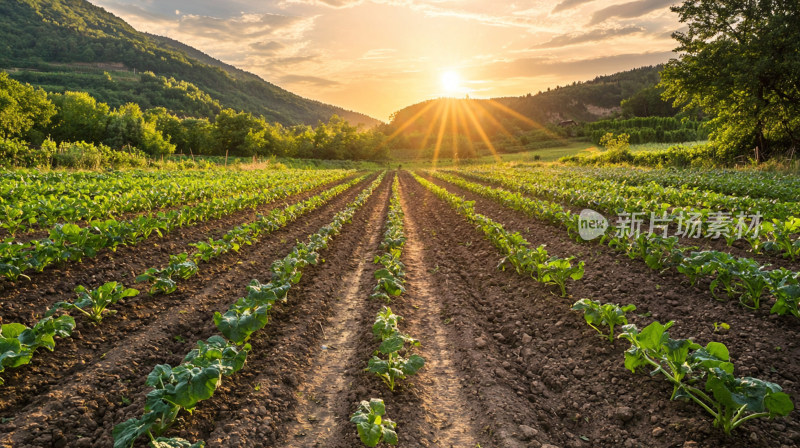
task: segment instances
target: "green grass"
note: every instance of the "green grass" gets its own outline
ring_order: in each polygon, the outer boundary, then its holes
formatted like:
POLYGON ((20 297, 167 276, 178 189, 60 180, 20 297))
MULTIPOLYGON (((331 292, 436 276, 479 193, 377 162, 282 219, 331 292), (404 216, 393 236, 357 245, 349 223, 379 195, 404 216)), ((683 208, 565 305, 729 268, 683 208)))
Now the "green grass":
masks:
POLYGON ((681 143, 651 143, 631 145, 629 149, 633 152, 646 151, 652 151, 665 150, 673 146, 682 145, 688 147, 692 147, 708 143, 707 139, 702 141, 697 141, 681 143))
MULTIPOLYGON (((532 162, 536 161, 547 162, 553 162, 562 157, 576 154, 583 151, 597 151, 597 149, 591 142, 571 141, 567 145, 505 154, 499 154, 496 159, 493 155, 486 155, 473 159, 462 159, 457 163, 464 164, 482 164, 491 163, 496 161, 503 162, 532 162)), ((428 168, 433 166, 433 162, 429 160, 411 159, 407 159, 403 160, 398 158, 391 163, 396 164, 401 164, 405 167, 412 168, 428 168)), ((448 158, 438 159, 436 166, 450 166, 456 164, 455 160, 448 158)))

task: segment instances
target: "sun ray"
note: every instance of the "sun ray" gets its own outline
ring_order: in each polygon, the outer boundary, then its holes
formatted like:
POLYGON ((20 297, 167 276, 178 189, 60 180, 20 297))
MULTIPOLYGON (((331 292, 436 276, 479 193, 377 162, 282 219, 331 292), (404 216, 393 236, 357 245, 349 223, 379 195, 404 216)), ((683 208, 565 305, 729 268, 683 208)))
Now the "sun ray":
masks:
POLYGON ((402 132, 407 128, 413 124, 416 120, 424 114, 435 105, 436 101, 430 101, 427 105, 416 113, 409 119, 399 126, 390 136, 386 138, 382 144, 386 144, 398 136, 402 132))
POLYGON ((436 117, 440 117, 445 106, 444 102, 439 101, 437 109, 434 113, 429 125, 428 126, 421 144, 420 151, 424 151, 433 132, 433 130, 436 124, 436 117))
POLYGON ((501 162, 501 159, 498 154, 494 146, 485 131, 483 127, 478 120, 472 108, 473 101, 468 100, 464 108, 465 112, 468 117, 472 121, 473 125, 479 136, 487 146, 496 162, 501 162))
POLYGON ((471 131, 466 121, 464 109, 465 109, 464 100, 458 100, 458 106, 457 110, 458 118, 458 125, 463 129, 466 136, 466 141, 470 149, 472 154, 476 154, 471 131))
POLYGON ((434 149, 433 160, 433 169, 435 172, 445 132, 446 123, 450 112, 451 106, 449 101, 444 102, 444 111, 441 120, 437 137, 436 145, 434 149))
POLYGON ((556 139, 562 140, 563 138, 549 131, 546 127, 535 121, 504 105, 492 99, 487 100, 487 102, 494 107, 505 113, 510 115, 515 118, 537 129, 545 131, 547 135, 556 139))

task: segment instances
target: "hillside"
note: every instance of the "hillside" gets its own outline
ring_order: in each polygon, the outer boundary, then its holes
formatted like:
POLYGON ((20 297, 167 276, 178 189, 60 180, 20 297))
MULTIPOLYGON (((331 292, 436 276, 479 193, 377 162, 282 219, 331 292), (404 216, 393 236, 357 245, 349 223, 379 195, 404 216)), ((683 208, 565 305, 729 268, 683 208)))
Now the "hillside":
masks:
POLYGON ((264 116, 267 120, 287 124, 315 124, 337 114, 353 124, 376 125, 378 121, 365 115, 300 97, 251 74, 226 64, 180 42, 139 32, 116 16, 83 0, 7 0, 0 3, 0 68, 8 70, 13 78, 51 91, 78 90, 87 91, 100 101, 116 106, 129 102, 136 102, 144 108, 162 106, 181 115, 211 116, 221 108, 232 108, 264 116))
POLYGON ((554 88, 544 92, 517 97, 507 97, 488 100, 460 99, 443 99, 431 100, 410 106, 395 113, 389 127, 394 130, 404 127, 404 134, 425 133, 429 127, 438 128, 441 124, 441 117, 447 116, 443 129, 461 128, 464 123, 479 123, 490 137, 505 130, 513 134, 533 129, 541 125, 553 124, 566 120, 574 120, 580 122, 596 121, 621 111, 620 103, 644 90, 653 88, 659 81, 660 65, 639 68, 606 76, 599 76, 592 80, 554 88))

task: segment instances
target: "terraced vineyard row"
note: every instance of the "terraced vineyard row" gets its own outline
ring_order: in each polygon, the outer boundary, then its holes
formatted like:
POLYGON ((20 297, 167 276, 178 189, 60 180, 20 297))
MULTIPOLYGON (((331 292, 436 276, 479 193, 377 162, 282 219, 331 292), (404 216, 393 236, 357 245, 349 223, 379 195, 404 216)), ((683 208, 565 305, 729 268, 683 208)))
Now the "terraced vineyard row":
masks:
MULTIPOLYGON (((740 246, 727 251, 689 248, 685 238, 618 236, 609 228, 589 242, 580 236, 586 231, 566 192, 557 201, 532 194, 531 172, 554 193, 562 182, 544 175, 562 168, 474 168, 441 172, 354 173, 343 171, 302 172, 290 179, 255 171, 245 185, 266 182, 265 199, 138 240, 136 244, 99 248, 95 256, 61 260, 2 284, 2 345, 0 399, 0 447, 345 447, 397 445, 403 447, 588 447, 689 446, 786 447, 800 444, 800 426, 793 417, 800 376, 797 309, 798 274, 788 258, 776 270, 766 265, 767 256, 747 257, 740 246)), ((632 189, 607 192, 609 203, 624 204, 632 189)), ((653 192, 640 205, 652 204, 659 195, 653 192)), ((591 171, 581 171, 575 179, 589 178, 591 171)))

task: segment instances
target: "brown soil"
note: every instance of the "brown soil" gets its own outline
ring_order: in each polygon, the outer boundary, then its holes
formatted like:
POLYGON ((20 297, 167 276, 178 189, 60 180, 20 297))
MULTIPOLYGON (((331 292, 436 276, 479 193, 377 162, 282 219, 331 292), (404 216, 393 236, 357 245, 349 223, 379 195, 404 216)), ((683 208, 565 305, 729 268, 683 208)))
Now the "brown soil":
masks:
MULTIPOLYGON (((533 245, 545 244, 551 255, 575 256, 586 262, 586 275, 581 281, 568 284, 569 299, 562 299, 554 295, 523 300, 515 306, 540 308, 528 318, 516 317, 536 331, 529 346, 534 355, 524 368, 531 376, 531 391, 544 396, 571 434, 561 434, 555 445, 617 446, 627 443, 646 446, 678 446, 687 441, 696 441, 702 446, 792 446, 800 442, 800 425, 793 414, 783 419, 748 422, 728 440, 711 426, 709 417, 695 404, 669 401, 671 389, 666 381, 628 372, 623 366, 623 352, 628 346, 618 339, 612 346, 598 337, 577 313, 569 313, 569 306, 577 299, 588 298, 621 304, 635 303, 637 310, 630 320, 642 327, 655 320, 677 322, 671 332, 675 338, 693 337, 701 345, 713 340, 725 343, 730 350, 738 375, 755 377, 778 383, 798 402, 800 398, 800 348, 797 343, 800 326, 797 318, 770 316, 767 307, 754 313, 735 304, 714 301, 706 286, 691 287, 678 272, 654 272, 641 262, 616 254, 609 248, 589 243, 580 245, 569 239, 563 229, 545 224, 447 183, 433 180, 439 185, 476 203, 476 210, 505 225, 506 229, 519 232, 533 245), (732 329, 724 334, 714 332, 714 322, 727 322, 732 329), (634 417, 625 423, 620 420, 627 412, 626 407, 634 411, 634 417), (586 436, 590 443, 580 440, 580 435, 586 436)), ((495 320, 510 321, 514 314, 494 300, 495 320)), ((523 289, 528 295, 541 288, 556 290, 525 280, 530 286, 523 289)), ((513 290, 510 282, 502 288, 513 290)), ((493 263, 484 262, 489 270, 493 263)), ((495 273, 495 278, 506 273, 495 273)))
POLYGON ((243 210, 219 219, 203 222, 175 230, 161 237, 155 234, 148 239, 133 246, 121 246, 114 252, 104 249, 96 257, 86 258, 81 262, 48 267, 41 273, 27 273, 32 281, 21 279, 16 284, 0 280, 0 306, 3 322, 19 322, 29 325, 37 321, 52 304, 61 301, 74 299, 74 289, 80 284, 92 289, 109 281, 118 281, 130 287, 134 286, 135 277, 151 267, 160 267, 169 263, 169 256, 194 249, 187 244, 220 237, 235 226, 254 221, 259 214, 265 214, 274 209, 302 201, 346 180, 323 186, 251 209, 243 210))
POLYGON ((229 253, 201 267, 200 275, 190 281, 179 283, 178 291, 170 295, 153 297, 143 294, 117 307, 118 313, 107 317, 96 327, 81 320, 73 338, 58 341, 55 353, 38 353, 30 365, 3 373, 7 385, 0 389, 0 417, 14 419, 0 428, 0 446, 48 446, 51 441, 61 446, 84 446, 83 436, 91 437, 90 446, 111 446, 111 429, 116 424, 141 412, 145 393, 144 378, 157 363, 177 364, 199 339, 204 339, 217 332, 212 319, 213 312, 223 310, 240 296, 251 279, 265 280, 271 261, 284 256, 299 241, 330 221, 335 213, 355 197, 366 184, 362 182, 292 225, 265 236, 258 244, 242 248, 239 253, 229 253))
MULTIPOLYGON (((476 202, 476 210, 523 234, 533 245, 546 244, 551 255, 576 256, 587 262, 585 279, 568 284, 569 298, 559 298, 555 289, 513 272, 495 269, 502 255, 466 220, 404 172, 400 174, 407 240, 402 259, 407 268, 407 293, 389 304, 403 318, 400 329, 422 341, 417 352, 426 358, 426 367, 390 392, 381 381, 363 370, 377 345, 370 328, 383 303, 369 300, 376 265, 371 262, 383 232, 392 173, 322 254, 323 264, 307 268, 285 304, 276 305, 267 328, 255 334, 246 367, 189 415, 184 412, 167 435, 207 441, 210 447, 308 447, 349 448, 362 446, 349 417, 362 399, 384 398, 388 417, 397 422, 401 447, 681 447, 787 447, 800 445, 800 426, 794 417, 748 422, 729 439, 710 426, 710 418, 695 404, 669 401, 670 385, 645 373, 633 374, 623 368, 624 342, 601 339, 569 306, 580 297, 638 305, 630 320, 641 327, 655 320, 676 320, 673 337, 695 337, 696 342, 721 341, 730 347, 738 373, 780 383, 798 401, 800 373, 797 320, 770 316, 767 309, 752 314, 732 303, 715 302, 705 287, 690 287, 679 273, 659 273, 599 245, 574 243, 563 231, 439 181, 435 183, 476 202), (713 322, 730 323, 731 331, 714 334, 713 322)), ((269 263, 325 224, 367 184, 363 183, 324 206, 236 254, 229 254, 201 267, 201 275, 181 285, 174 295, 132 298, 97 326, 81 323, 74 339, 59 340, 55 353, 39 353, 30 366, 3 373, 8 382, 0 391, 0 447, 109 447, 113 426, 141 414, 146 392, 145 377, 157 363, 177 364, 196 341, 217 333, 210 316, 235 301, 251 278, 266 280, 269 263)), ((43 299, 27 291, 17 316, 34 315, 67 295, 80 279, 117 279, 123 272, 138 273, 138 257, 164 262, 168 253, 142 245, 124 266, 108 259, 89 276, 79 268, 67 268, 71 281, 52 276, 54 293, 43 299), (104 278, 103 267, 117 273, 104 278)), ((0 299, 4 309, 15 298, 7 290, 0 299)))
MULTIPOLYGON (((796 272, 800 270, 800 258, 793 260, 778 253, 754 253, 749 243, 745 239, 740 239, 733 242, 732 246, 728 246, 724 238, 715 239, 707 238, 695 238, 679 237, 679 244, 684 247, 694 247, 698 250, 714 250, 731 254, 738 257, 751 258, 766 266, 772 266, 768 269, 783 267, 796 272)), ((552 201, 546 198, 540 198, 536 196, 524 193, 519 193, 532 199, 543 199, 551 202, 555 202, 574 213, 580 213, 585 207, 561 201, 552 201)), ((466 176, 462 176, 471 182, 495 188, 505 188, 499 185, 466 176)), ((607 218, 610 226, 615 226, 618 218, 612 213, 602 210, 596 209, 607 218)), ((649 229, 649 215, 643 218, 645 222, 642 226, 642 231, 646 233, 649 229)), ((671 225, 667 236, 675 236, 678 231, 677 226, 671 225)))

